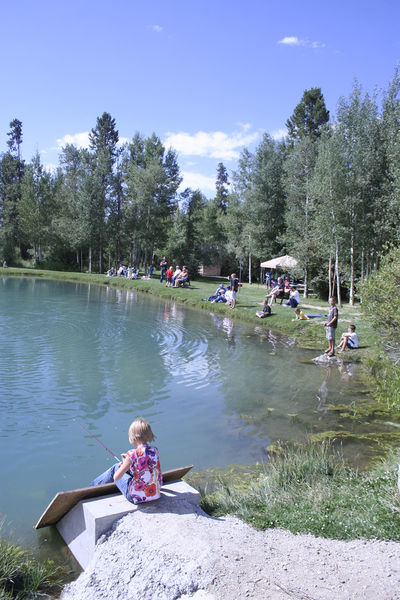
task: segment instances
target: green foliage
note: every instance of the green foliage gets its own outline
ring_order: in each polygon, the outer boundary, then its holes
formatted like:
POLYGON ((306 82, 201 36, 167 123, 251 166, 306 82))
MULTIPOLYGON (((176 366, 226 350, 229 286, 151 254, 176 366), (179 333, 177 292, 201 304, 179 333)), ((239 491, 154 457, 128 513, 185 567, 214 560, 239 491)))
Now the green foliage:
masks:
POLYGON ((382 330, 389 329, 388 334, 398 336, 400 332, 400 305, 399 301, 400 279, 400 248, 391 249, 382 259, 380 265, 379 270, 372 272, 368 279, 360 285, 360 292, 363 298, 363 310, 373 322, 375 326, 382 330))
POLYGON ((226 212, 228 201, 228 188, 229 184, 228 175, 226 168, 223 163, 219 163, 217 169, 217 173, 216 188, 217 192, 216 197, 216 203, 219 209, 224 213, 226 212))
POLYGON ((307 137, 314 141, 320 136, 323 126, 327 124, 329 120, 329 112, 326 107, 324 98, 320 88, 312 88, 305 91, 300 103, 297 105, 291 118, 287 120, 286 125, 291 141, 300 140, 307 137))
POLYGON ((379 332, 385 348, 395 356, 397 361, 400 357, 400 305, 399 301, 400 281, 400 248, 394 248, 387 254, 382 259, 379 270, 372 272, 366 281, 360 284, 360 290, 363 300, 362 308, 365 313, 379 332))
POLYGON ((328 444, 309 444, 292 448, 278 446, 270 461, 256 479, 249 480, 246 491, 239 490, 227 482, 211 495, 202 500, 202 506, 212 513, 218 515, 232 513, 259 529, 282 527, 296 533, 310 533, 318 536, 344 540, 358 538, 395 540, 400 542, 400 504, 397 491, 397 468, 398 456, 378 465, 366 473, 357 473, 348 468, 340 455, 335 453, 328 444))
POLYGON ((40 561, 33 556, 28 550, 3 539, 0 539, 0 595, 3 600, 19 599, 17 600, 37 598, 46 593, 53 593, 59 591, 61 583, 61 573, 59 568, 51 561, 40 561))

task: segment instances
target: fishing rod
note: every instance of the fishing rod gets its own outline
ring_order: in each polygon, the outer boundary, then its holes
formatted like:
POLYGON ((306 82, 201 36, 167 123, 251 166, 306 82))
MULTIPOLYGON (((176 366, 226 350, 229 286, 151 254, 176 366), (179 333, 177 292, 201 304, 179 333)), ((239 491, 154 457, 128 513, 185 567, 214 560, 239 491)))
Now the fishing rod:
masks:
POLYGON ((104 447, 106 451, 110 454, 119 462, 121 462, 121 457, 119 457, 108 448, 82 424, 76 419, 74 417, 73 421, 75 422, 83 429, 93 438, 100 444, 104 447))

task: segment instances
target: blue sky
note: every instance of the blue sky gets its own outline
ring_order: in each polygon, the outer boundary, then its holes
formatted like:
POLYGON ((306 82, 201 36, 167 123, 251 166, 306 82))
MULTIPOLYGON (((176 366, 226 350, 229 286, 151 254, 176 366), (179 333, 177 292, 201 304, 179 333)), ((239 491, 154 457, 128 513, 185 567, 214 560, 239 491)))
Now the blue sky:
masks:
POLYGON ((120 138, 130 140, 137 130, 147 136, 154 132, 167 144, 177 149, 185 186, 200 188, 207 196, 214 196, 217 164, 222 161, 230 172, 236 168, 238 157, 244 146, 254 151, 264 132, 279 136, 306 88, 321 87, 328 108, 333 116, 339 96, 349 96, 355 77, 366 91, 386 88, 400 59, 400 2, 396 0, 353 0, 329 2, 310 0, 141 0, 57 0, 20 1, 15 3, 3 1, 0 11, 0 45, 2 90, 0 96, 0 151, 5 151, 10 120, 17 118, 23 122, 23 157, 28 161, 38 149, 45 165, 57 166, 59 147, 68 142, 86 145, 88 133, 103 112, 107 111, 115 118, 120 138))

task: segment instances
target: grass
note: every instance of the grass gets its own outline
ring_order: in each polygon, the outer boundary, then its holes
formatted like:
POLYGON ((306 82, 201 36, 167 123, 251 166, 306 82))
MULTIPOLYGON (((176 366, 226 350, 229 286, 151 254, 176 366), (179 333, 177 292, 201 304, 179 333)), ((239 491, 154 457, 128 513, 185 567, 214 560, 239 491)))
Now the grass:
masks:
POLYGON ((334 451, 329 444, 313 444, 309 443, 294 448, 281 446, 268 464, 262 467, 257 476, 248 478, 247 490, 243 490, 243 483, 238 487, 228 481, 221 481, 219 488, 211 494, 204 496, 201 503, 204 510, 215 516, 233 514, 258 529, 264 530, 269 528, 280 527, 295 533, 308 533, 322 537, 344 540, 359 538, 400 541, 400 504, 397 486, 397 470, 400 452, 377 464, 369 472, 359 473, 347 467, 341 455, 334 451))
POLYGON ((0 539, 0 596, 1 600, 10 600, 15 599, 20 600, 38 598, 46 594, 58 594, 61 588, 62 579, 60 567, 57 567, 53 561, 40 561, 28 550, 4 539, 0 539))

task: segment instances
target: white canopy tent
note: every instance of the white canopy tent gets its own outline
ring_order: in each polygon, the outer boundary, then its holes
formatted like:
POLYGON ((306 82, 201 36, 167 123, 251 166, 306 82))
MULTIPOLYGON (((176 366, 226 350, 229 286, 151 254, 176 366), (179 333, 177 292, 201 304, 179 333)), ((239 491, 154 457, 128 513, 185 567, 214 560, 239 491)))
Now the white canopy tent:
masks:
POLYGON ((263 262, 260 264, 261 268, 278 269, 283 269, 283 270, 292 268, 296 266, 298 261, 294 258, 289 255, 285 255, 268 261, 263 262))

